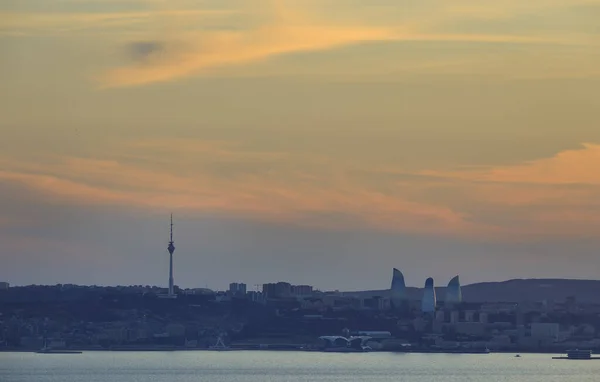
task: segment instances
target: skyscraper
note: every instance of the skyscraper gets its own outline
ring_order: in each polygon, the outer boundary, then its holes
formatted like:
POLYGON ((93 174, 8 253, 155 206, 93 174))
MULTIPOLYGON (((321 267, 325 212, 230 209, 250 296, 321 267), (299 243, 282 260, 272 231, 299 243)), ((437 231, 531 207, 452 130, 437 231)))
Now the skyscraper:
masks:
POLYGON ((393 275, 391 285, 391 301, 394 308, 399 309, 407 299, 406 293, 406 289, 404 277, 401 271, 395 268, 393 270, 393 275))
POLYGON ((422 303, 422 313, 434 313, 436 306, 436 295, 434 285, 434 281, 431 277, 426 280, 423 294, 422 303))
POLYGON ((460 304, 462 301, 462 295, 460 281, 458 275, 451 279, 446 289, 445 304, 460 304))

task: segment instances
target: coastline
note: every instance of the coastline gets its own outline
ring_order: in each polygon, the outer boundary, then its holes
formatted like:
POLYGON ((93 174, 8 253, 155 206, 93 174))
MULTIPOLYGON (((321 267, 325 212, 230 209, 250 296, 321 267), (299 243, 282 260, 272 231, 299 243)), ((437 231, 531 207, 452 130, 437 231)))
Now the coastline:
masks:
MULTIPOLYGON (((58 351, 99 352, 205 352, 258 351, 283 352, 310 352, 333 353, 384 353, 413 354, 448 354, 459 355, 464 354, 475 355, 498 354, 547 354, 551 355, 564 354, 564 352, 556 351, 544 351, 540 350, 536 351, 490 351, 489 353, 481 351, 450 351, 418 349, 408 351, 394 350, 348 351, 350 352, 321 349, 283 348, 266 348, 244 347, 234 347, 221 349, 199 348, 165 347, 142 347, 134 348, 130 347, 124 348, 99 348, 73 347, 72 348, 56 349, 58 351)), ((0 349, 0 353, 38 353, 40 349, 0 349)), ((552 359, 566 359, 568 357, 556 356, 552 359)), ((600 359, 600 356, 592 359, 600 359)))

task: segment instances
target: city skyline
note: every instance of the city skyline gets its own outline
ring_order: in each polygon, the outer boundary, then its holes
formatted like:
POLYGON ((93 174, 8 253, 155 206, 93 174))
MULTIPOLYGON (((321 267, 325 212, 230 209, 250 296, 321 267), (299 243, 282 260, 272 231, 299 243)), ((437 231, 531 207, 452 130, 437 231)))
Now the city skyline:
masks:
POLYGON ((520 278, 598 278, 600 243, 600 98, 600 40, 595 26, 600 15, 600 0, 570 0, 488 3, 460 0, 350 2, 343 0, 257 0, 250 3, 238 0, 192 2, 185 0, 11 0, 0 3, 1 100, 0 141, 0 279, 13 285, 69 283, 109 285, 142 284, 163 285, 168 269, 168 214, 177 217, 177 252, 173 277, 180 286, 225 288, 229 282, 263 283, 278 280, 342 290, 389 288, 389 269, 405 269, 406 284, 420 286, 428 276, 444 284, 457 273, 464 284, 520 278))

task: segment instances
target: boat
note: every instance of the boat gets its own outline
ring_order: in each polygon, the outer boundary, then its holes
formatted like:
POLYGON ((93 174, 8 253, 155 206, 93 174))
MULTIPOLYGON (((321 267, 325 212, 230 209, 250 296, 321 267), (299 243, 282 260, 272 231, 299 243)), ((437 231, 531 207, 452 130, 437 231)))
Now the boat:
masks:
POLYGON ((515 357, 515 358, 519 358, 522 356, 520 354, 516 354, 515 357))
POLYGON ((459 354, 489 354, 492 352, 487 348, 463 348, 465 347, 450 348, 430 347, 432 348, 424 349, 417 352, 428 353, 438 353, 459 354))
POLYGON ((584 359, 591 359, 592 357, 591 358, 592 351, 590 350, 583 350, 575 349, 573 350, 567 350, 567 358, 570 359, 575 359, 579 360, 584 359))
POLYGON ((592 350, 571 349, 573 350, 567 350, 567 357, 553 357, 553 359, 557 359, 578 360, 600 360, 600 357, 592 357, 592 350))
POLYGON ((84 352, 75 350, 59 349, 43 348, 38 351, 35 353, 42 354, 81 354, 84 352))

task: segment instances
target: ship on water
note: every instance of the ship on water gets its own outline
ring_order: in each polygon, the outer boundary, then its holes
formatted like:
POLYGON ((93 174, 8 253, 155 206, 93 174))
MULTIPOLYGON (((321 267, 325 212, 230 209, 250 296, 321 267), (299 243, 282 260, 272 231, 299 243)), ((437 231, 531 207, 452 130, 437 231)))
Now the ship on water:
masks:
POLYGON ((600 360, 600 357, 592 357, 592 350, 571 349, 573 350, 567 350, 567 357, 553 357, 553 359, 558 359, 579 360, 600 360))
POLYGON ((63 349, 43 348, 36 352, 38 354, 82 354, 82 351, 63 349))

